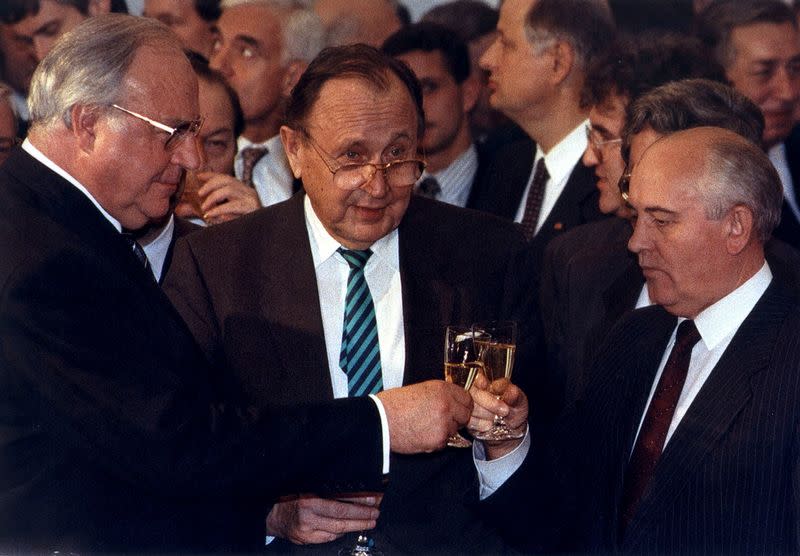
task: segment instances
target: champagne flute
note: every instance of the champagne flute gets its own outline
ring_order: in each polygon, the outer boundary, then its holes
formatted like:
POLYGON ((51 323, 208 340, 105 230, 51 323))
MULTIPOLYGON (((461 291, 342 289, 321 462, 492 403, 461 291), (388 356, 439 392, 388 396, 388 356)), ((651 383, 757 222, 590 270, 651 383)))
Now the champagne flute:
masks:
MULTIPOLYGON (((516 323, 512 321, 496 321, 490 322, 473 324, 472 330, 474 343, 478 353, 478 358, 482 364, 482 369, 485 375, 490 382, 490 392, 495 381, 503 378, 510 379, 513 368, 517 331, 516 323)), ((493 425, 489 430, 476 432, 473 436, 478 439, 486 441, 500 441, 520 438, 525 434, 521 431, 512 429, 508 426, 503 417, 495 415, 493 425)))
MULTIPOLYGON (((473 342, 472 328, 467 327, 447 326, 445 337, 445 351, 444 372, 446 381, 463 387, 468 391, 476 375, 481 370, 482 364, 478 359, 478 355, 473 342)), ((464 448, 469 447, 473 444, 457 432, 448 438, 447 445, 451 447, 464 448)))

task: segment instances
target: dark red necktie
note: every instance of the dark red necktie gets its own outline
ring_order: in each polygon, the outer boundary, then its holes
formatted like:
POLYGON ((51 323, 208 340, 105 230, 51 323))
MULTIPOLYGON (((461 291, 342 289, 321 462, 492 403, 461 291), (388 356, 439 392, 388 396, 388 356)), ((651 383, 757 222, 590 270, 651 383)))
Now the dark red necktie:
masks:
POLYGON ((620 507, 620 537, 622 537, 654 473, 658 460, 662 452, 667 434, 682 390, 686 379, 691 358, 692 349, 700 338, 700 334, 692 320, 685 320, 678 327, 675 343, 667 361, 645 416, 625 474, 622 499, 620 507))
POLYGON ((545 164, 544 158, 540 158, 536 166, 532 183, 528 194, 521 224, 524 235, 529 240, 534 237, 538 220, 542 205, 546 184, 550 176, 545 164))

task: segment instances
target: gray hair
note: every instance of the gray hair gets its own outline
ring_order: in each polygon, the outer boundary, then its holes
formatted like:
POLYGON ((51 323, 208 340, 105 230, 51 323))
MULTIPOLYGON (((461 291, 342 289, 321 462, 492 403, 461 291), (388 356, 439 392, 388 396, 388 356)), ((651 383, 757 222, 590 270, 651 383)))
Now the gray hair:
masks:
POLYGON ((182 46, 173 32, 156 20, 121 14, 110 14, 89 18, 61 38, 38 66, 33 75, 28 101, 32 125, 52 125, 61 120, 68 128, 72 125, 71 108, 76 105, 108 105, 118 101, 123 81, 139 49, 146 46, 182 52, 182 46))
POLYGON ((310 62, 326 45, 326 33, 321 21, 317 15, 307 7, 307 3, 300 0, 222 0, 221 5, 222 9, 243 5, 262 5, 274 8, 280 20, 281 28, 281 62, 284 66, 294 61, 310 62))
POLYGON ((737 205, 747 206, 753 214, 753 226, 757 239, 764 244, 780 221, 783 199, 783 190, 780 178, 772 163, 763 151, 754 144, 743 137, 729 130, 725 134, 708 142, 703 176, 706 176, 706 187, 699 189, 708 219, 719 220, 732 208, 737 205))
POLYGON ((579 66, 584 70, 596 56, 604 52, 613 38, 614 28, 611 13, 606 3, 600 0, 539 0, 532 5, 525 18, 525 29, 526 37, 537 55, 559 40, 567 42, 573 49, 579 66))

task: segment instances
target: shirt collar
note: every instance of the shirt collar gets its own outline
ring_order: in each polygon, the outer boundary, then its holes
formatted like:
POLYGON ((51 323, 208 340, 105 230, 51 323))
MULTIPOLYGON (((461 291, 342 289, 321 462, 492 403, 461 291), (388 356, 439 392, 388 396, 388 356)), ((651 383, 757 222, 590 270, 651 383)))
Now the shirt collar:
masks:
POLYGON ((445 168, 436 173, 423 172, 420 181, 427 176, 432 176, 436 178, 444 192, 458 184, 462 179, 464 175, 473 175, 477 172, 478 164, 478 157, 477 150, 474 144, 470 144, 468 148, 445 168))
POLYGON ((734 333, 751 311, 768 287, 772 279, 772 274, 766 260, 759 271, 739 287, 729 294, 700 312, 694 320, 697 328, 707 349, 712 350, 722 341, 734 333))
MULTIPOLYGON (((337 255, 337 249, 343 246, 329 234, 315 212, 307 194, 304 199, 304 209, 306 225, 308 231, 314 265, 316 269, 330 258, 337 255)), ((372 261, 381 261, 381 264, 390 264, 394 268, 399 268, 398 246, 399 246, 397 229, 393 229, 390 233, 376 241, 370 247, 373 253, 366 266, 376 264, 372 261)))
POLYGON ((588 143, 585 128, 589 120, 585 120, 558 143, 546 154, 542 150, 537 143, 535 157, 535 165, 540 158, 544 157, 546 165, 551 182, 558 183, 566 179, 581 158, 586 149, 588 143))
POLYGON ((269 150, 270 146, 270 142, 277 138, 279 140, 279 135, 274 136, 270 138, 266 141, 257 143, 252 141, 248 139, 241 134, 237 139, 237 152, 241 152, 244 148, 253 147, 266 146, 269 150))
POLYGON ((26 138, 21 147, 31 156, 55 173, 70 183, 85 195, 96 207, 107 220, 116 228, 118 232, 122 232, 122 227, 119 221, 109 214, 86 188, 80 182, 50 159, 36 147, 26 138))

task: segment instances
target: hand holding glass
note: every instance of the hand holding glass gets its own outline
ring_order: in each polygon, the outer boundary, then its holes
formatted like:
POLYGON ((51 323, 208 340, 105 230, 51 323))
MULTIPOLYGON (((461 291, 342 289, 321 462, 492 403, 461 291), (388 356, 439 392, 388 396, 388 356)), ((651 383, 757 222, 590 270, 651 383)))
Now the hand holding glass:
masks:
MULTIPOLYGON (((478 359, 478 354, 473 341, 471 328, 454 326, 447 326, 445 337, 445 380, 469 390, 477 373, 481 371, 482 364, 478 359)), ((451 447, 471 447, 471 442, 458 433, 448 438, 447 445, 451 447)))

